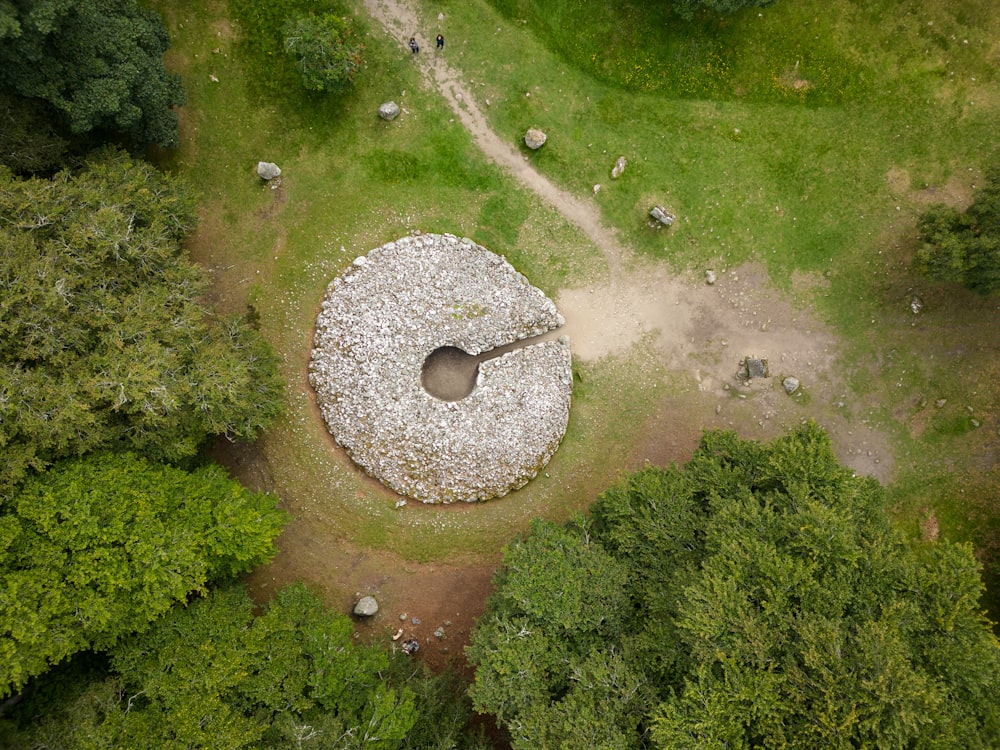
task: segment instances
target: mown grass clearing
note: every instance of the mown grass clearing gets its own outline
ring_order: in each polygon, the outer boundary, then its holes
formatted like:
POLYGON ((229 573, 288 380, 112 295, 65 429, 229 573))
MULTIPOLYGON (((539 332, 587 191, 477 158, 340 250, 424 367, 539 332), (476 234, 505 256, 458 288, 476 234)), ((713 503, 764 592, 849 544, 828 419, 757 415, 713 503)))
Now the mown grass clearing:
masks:
MULTIPOLYGON (((773 284, 814 309, 842 338, 837 365, 847 384, 846 419, 893 435, 899 475, 891 491, 903 520, 934 510, 944 533, 995 549, 996 527, 970 521, 965 475, 989 477, 997 447, 996 301, 932 285, 911 273, 915 218, 936 194, 961 202, 997 150, 996 50, 1000 12, 983 0, 856 7, 851 3, 785 2, 711 26, 637 17, 636 4, 620 3, 621 16, 574 15, 577 4, 499 3, 447 1, 423 9, 423 36, 445 33, 447 62, 462 71, 498 133, 515 144, 529 125, 546 129, 550 142, 529 157, 535 167, 576 195, 594 195, 604 221, 641 254, 682 272, 763 263, 773 284), (653 201, 676 211, 680 219, 668 234, 650 232, 644 215, 653 201), (619 154, 630 160, 624 176, 613 182, 608 174, 619 154), (918 317, 908 309, 914 293, 926 303, 918 317), (915 486, 935 488, 904 501, 915 486)), ((510 498, 473 509, 395 509, 391 498, 333 451, 314 412, 304 377, 315 313, 325 286, 354 256, 414 230, 464 234, 505 255, 547 293, 591 283, 601 258, 575 229, 483 159, 437 95, 422 88, 410 56, 368 22, 366 61, 355 91, 337 100, 297 92, 276 62, 247 41, 238 18, 248 3, 159 4, 178 48, 172 60, 189 89, 181 150, 166 163, 189 177, 203 193, 203 227, 191 242, 195 257, 216 269, 218 299, 237 309, 251 302, 285 366, 289 396, 286 417, 260 444, 273 486, 291 508, 338 538, 419 561, 492 554, 534 514, 560 518, 587 505, 626 465, 664 393, 695 386, 659 370, 645 354, 581 367, 568 437, 543 476, 510 498), (278 162, 284 171, 281 187, 271 191, 252 172, 258 159, 278 162), (400 102, 405 116, 385 124, 374 113, 387 98, 400 102)), ((995 513, 988 497, 975 513, 995 513)), ((986 478, 975 491, 996 494, 986 478)))

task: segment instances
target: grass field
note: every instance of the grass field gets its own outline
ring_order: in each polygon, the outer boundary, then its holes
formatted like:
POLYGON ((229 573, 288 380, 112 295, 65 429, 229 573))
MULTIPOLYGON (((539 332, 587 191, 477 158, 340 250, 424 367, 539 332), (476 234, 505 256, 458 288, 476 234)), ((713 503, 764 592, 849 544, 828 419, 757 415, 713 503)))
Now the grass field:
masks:
MULTIPOLYGON (((999 8, 991 0, 907 1, 790 0, 718 21, 682 22, 645 2, 582 3, 565 0, 442 0, 419 4, 424 38, 446 34, 448 62, 462 72, 498 134, 515 144, 528 126, 542 127, 551 137, 533 165, 572 194, 591 195, 594 183, 606 184, 594 198, 606 223, 634 250, 680 272, 754 262, 764 265, 773 285, 815 309, 841 339, 838 366, 849 386, 854 420, 890 434, 898 461, 889 493, 897 518, 915 535, 932 514, 944 537, 974 542, 988 561, 1000 552, 1000 510, 997 506, 998 301, 926 282, 911 272, 916 216, 936 199, 966 204, 986 165, 1000 161, 999 8), (667 242, 647 229, 644 210, 661 201, 680 216, 667 242), (607 171, 619 155, 628 155, 629 169, 611 187, 607 171), (908 308, 914 294, 925 303, 920 317, 908 308), (801 277, 822 278, 823 284, 797 286, 801 277)), ((202 194, 202 221, 190 251, 215 272, 214 293, 220 305, 238 310, 252 304, 284 365, 288 386, 287 413, 247 460, 246 476, 278 491, 293 512, 361 548, 388 550, 415 561, 493 553, 536 514, 560 519, 585 506, 616 477, 632 452, 636 426, 653 417, 665 393, 682 394, 686 384, 639 357, 579 367, 569 433, 546 472, 525 491, 481 507, 397 514, 387 493, 352 470, 330 447, 304 378, 314 318, 325 286, 354 256, 417 229, 469 236, 506 256, 547 294, 582 283, 600 269, 599 254, 580 233, 484 158, 438 95, 423 88, 410 58, 354 5, 332 6, 364 28, 366 65, 352 93, 335 99, 304 94, 276 44, 282 16, 303 3, 256 0, 166 3, 152 3, 165 15, 175 44, 168 63, 183 75, 189 99, 182 113, 182 146, 163 163, 191 180, 202 194), (260 159, 279 163, 284 171, 281 187, 271 191, 252 171, 260 159), (388 124, 373 115, 387 98, 399 102, 406 115, 388 124)))

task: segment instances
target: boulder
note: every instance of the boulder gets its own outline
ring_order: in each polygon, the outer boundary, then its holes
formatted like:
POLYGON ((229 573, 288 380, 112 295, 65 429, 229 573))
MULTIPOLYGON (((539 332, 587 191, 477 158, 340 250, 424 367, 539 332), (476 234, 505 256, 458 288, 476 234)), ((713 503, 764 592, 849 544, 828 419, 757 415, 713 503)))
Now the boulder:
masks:
POLYGON ((765 359, 747 356, 741 364, 740 371, 741 380, 749 380, 769 377, 768 361, 765 359))
POLYGON ((363 596, 357 602, 353 610, 354 614, 360 617, 370 617, 374 615, 378 612, 379 608, 377 601, 373 596, 363 596))
POLYGON ((624 156, 620 156, 616 161, 614 166, 611 172, 611 177, 615 179, 621 176, 625 169, 627 165, 627 161, 624 156))
POLYGON ((660 224, 667 227, 671 226, 676 217, 662 206, 656 205, 650 209, 649 214, 650 217, 660 224))
POLYGON ((393 101, 389 101, 380 105, 378 109, 378 116, 384 120, 389 121, 394 120, 400 113, 400 108, 398 104, 393 101))
POLYGON ((269 181, 281 175, 281 170, 275 163, 259 161, 257 167, 257 173, 260 178, 266 181, 269 181))
POLYGON ((536 150, 542 147, 547 140, 547 135, 542 131, 536 128, 529 128, 526 132, 524 138, 525 145, 532 150, 536 150))
POLYGON ((783 387, 787 394, 792 395, 800 388, 800 381, 793 376, 788 376, 783 379, 782 383, 783 387))

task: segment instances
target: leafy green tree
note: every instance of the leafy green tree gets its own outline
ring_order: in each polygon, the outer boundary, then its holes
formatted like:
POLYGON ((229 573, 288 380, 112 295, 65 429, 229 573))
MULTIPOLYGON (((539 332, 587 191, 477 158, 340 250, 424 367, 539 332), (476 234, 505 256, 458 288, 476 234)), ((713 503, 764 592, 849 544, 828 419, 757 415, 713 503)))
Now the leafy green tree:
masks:
POLYGON ((207 582, 244 572, 274 554, 273 542, 285 522, 273 496, 247 491, 213 465, 190 473, 125 454, 100 454, 61 463, 26 481, 0 518, 0 698, 20 689, 27 681, 80 650, 109 648, 125 635, 140 631, 194 591, 203 591, 207 582))
POLYGON ((933 206, 921 216, 918 225, 921 245, 917 251, 916 266, 921 273, 938 280, 957 282, 986 295, 1000 287, 1000 167, 995 167, 987 173, 985 185, 976 192, 973 203, 962 213, 951 207, 941 204, 933 206))
POLYGON ((708 433, 685 468, 645 468, 599 498, 589 523, 576 521, 561 529, 542 523, 508 550, 489 609, 478 625, 467 653, 477 672, 471 692, 476 710, 494 713, 511 734, 515 748, 593 747, 634 748, 996 747, 1000 741, 1000 713, 994 697, 1000 688, 1000 647, 978 605, 983 586, 972 550, 945 542, 912 546, 893 528, 885 513, 883 491, 872 478, 859 478, 836 462, 826 435, 810 424, 766 446, 726 433, 708 433), (584 596, 575 593, 575 570, 591 571, 589 589, 584 596))
POLYGON ((5 92, 0 91, 0 164, 5 165, 17 174, 51 174, 63 166, 68 157, 69 143, 59 131, 54 122, 57 118, 51 106, 39 99, 29 99, 5 92))
POLYGON ((0 88, 23 96, 45 100, 62 115, 73 134, 100 130, 126 138, 137 144, 156 143, 171 147, 177 140, 177 117, 172 108, 183 103, 184 95, 179 76, 167 74, 162 59, 170 40, 160 16, 130 0, 8 0, 0 6, 0 88))
MULTIPOLYGON (((35 715, 21 734, 25 746, 80 748, 158 747, 165 750, 195 747, 272 748, 302 747, 383 750, 401 747, 417 719, 416 694, 405 685, 394 686, 385 678, 391 664, 387 653, 375 647, 355 645, 350 619, 326 611, 316 595, 300 584, 283 589, 256 617, 253 603, 242 586, 217 591, 184 607, 176 607, 144 633, 128 638, 110 650, 111 676, 86 683, 57 710, 35 715)), ((35 709, 29 704, 23 714, 35 709)))
POLYGON ((290 19, 284 27, 286 52, 294 59, 304 85, 307 89, 324 92, 339 92, 350 88, 361 65, 361 54, 364 48, 351 26, 346 20, 330 13, 320 15, 310 13, 290 19))
POLYGON ((0 170, 0 455, 0 498, 30 470, 44 468, 50 461, 103 448, 133 450, 154 459, 174 462, 193 457, 207 437, 254 438, 280 410, 281 388, 273 355, 262 337, 241 319, 217 319, 200 301, 206 286, 203 272, 184 258, 180 242, 195 224, 193 201, 180 182, 120 153, 107 153, 90 161, 80 173, 61 172, 53 179, 18 179, 0 170))

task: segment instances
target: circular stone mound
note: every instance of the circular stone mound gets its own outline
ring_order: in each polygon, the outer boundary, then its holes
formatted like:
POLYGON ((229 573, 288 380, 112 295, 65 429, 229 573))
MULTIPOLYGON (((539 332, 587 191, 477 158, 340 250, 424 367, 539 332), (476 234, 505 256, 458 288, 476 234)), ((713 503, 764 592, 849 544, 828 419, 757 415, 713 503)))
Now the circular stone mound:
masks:
POLYGON ((572 383, 570 350, 567 339, 531 343, 494 358, 480 357, 476 382, 469 395, 451 401, 431 395, 422 385, 422 372, 429 355, 446 346, 475 356, 556 329, 564 323, 553 303, 502 258, 469 240, 449 235, 425 235, 399 239, 356 259, 351 267, 329 285, 317 321, 309 377, 329 432, 359 466, 397 492, 429 504, 494 499, 524 485, 540 471, 558 447, 567 427, 572 383))

